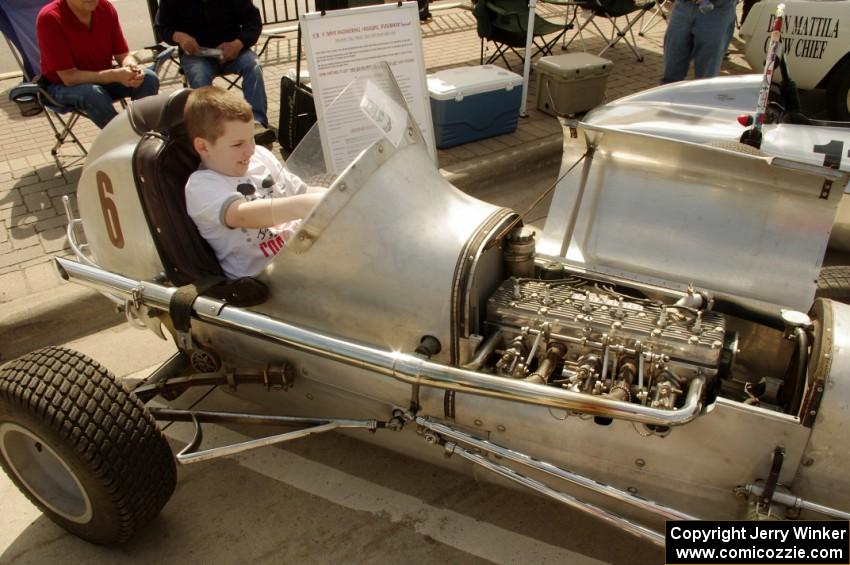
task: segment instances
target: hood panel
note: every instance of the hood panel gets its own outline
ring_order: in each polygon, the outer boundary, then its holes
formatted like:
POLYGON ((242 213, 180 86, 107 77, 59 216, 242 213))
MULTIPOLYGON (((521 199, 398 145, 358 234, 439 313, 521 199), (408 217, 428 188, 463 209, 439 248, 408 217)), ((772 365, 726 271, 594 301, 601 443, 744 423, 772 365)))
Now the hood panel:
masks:
POLYGON ((545 255, 558 256, 579 267, 683 290, 689 282, 708 290, 754 302, 807 311, 813 300, 816 280, 847 174, 775 158, 582 123, 573 132, 566 130, 562 174, 591 147, 593 153, 558 183, 538 250, 545 255), (832 186, 825 198, 821 196, 829 182, 832 186))
POLYGON ((741 113, 752 114, 755 110, 762 81, 761 75, 741 75, 737 76, 679 82, 654 88, 625 97, 599 107, 588 113, 583 121, 588 124, 700 143, 723 139, 738 140, 744 129, 736 120, 741 113))

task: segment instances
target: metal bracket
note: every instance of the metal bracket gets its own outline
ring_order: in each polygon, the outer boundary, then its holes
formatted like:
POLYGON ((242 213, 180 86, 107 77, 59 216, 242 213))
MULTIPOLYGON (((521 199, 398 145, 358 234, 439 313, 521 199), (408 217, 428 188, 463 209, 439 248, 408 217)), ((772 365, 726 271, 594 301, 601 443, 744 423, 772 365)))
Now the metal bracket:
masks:
POLYGON ((181 351, 190 352, 194 349, 192 338, 190 332, 186 332, 175 330, 177 346, 181 351))
POLYGON ((830 194, 833 182, 832 180, 825 179, 823 184, 819 198, 822 199, 828 199, 830 194))
POLYGON ((268 390, 275 389, 287 390, 294 383, 296 371, 292 365, 285 363, 281 365, 267 366, 262 369, 234 369, 205 373, 197 373, 187 376, 170 376, 153 381, 145 382, 134 389, 135 393, 144 403, 159 394, 167 398, 170 396, 175 397, 191 387, 225 385, 234 391, 238 385, 253 384, 263 384, 268 390))
POLYGON ((778 483, 779 476, 784 460, 785 452, 785 448, 777 445, 774 450, 772 464, 769 474, 764 486, 763 491, 759 498, 758 503, 757 510, 764 514, 769 514, 770 510, 770 506, 778 483))

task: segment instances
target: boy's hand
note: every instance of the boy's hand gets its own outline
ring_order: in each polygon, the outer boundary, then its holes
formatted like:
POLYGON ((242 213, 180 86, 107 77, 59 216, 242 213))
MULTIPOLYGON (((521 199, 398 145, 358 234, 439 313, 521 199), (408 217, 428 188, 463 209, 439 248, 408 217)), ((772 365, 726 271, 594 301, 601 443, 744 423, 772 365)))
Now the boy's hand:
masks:
POLYGON ((184 52, 190 55, 195 54, 200 48, 200 46, 194 37, 186 33, 177 31, 172 35, 172 40, 177 43, 184 52))
POLYGON ((232 41, 222 43, 216 47, 222 51, 221 62, 224 63, 236 59, 244 47, 244 45, 241 40, 237 39, 232 41))

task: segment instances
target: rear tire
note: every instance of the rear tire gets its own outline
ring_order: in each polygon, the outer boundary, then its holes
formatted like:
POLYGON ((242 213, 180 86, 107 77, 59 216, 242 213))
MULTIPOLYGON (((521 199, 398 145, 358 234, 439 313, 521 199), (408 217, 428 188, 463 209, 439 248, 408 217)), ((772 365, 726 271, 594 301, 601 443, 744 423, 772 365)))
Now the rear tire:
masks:
POLYGON ((850 266, 842 266, 833 266, 823 267, 820 272, 818 279, 815 297, 826 298, 850 304, 850 266))
POLYGON ((850 60, 846 60, 839 66, 833 74, 827 87, 827 99, 831 119, 841 121, 850 121, 850 60))
POLYGON ((156 516, 171 496, 176 485, 176 467, 170 448, 151 415, 137 397, 125 390, 105 368, 82 354, 65 348, 49 347, 28 354, 0 368, 0 464, 19 489, 50 519, 78 537, 97 544, 111 544, 125 541, 156 516))

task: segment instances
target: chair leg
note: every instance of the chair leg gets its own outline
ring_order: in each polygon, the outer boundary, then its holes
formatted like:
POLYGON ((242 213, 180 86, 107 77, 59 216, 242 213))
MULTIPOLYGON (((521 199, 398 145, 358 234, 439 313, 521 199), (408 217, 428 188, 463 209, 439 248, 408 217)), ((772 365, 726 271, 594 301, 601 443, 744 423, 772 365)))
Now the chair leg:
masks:
POLYGON ((51 150, 51 154, 60 170, 65 168, 60 160, 59 150, 69 138, 79 149, 82 154, 76 157, 80 158, 87 156, 87 151, 85 147, 73 131, 73 128, 79 119, 83 114, 75 112, 65 121, 60 114, 54 113, 45 108, 45 116, 54 133, 56 140, 51 150), (53 120, 55 119, 62 125, 61 130, 53 120))
MULTIPOLYGON (((646 18, 641 23, 641 27, 638 34, 640 36, 644 36, 646 32, 653 28, 662 20, 666 22, 667 20, 667 14, 664 9, 667 0, 661 0, 654 5, 654 12, 647 22, 646 18)), ((645 18, 646 12, 643 15, 645 18)))
POLYGON ((237 74, 236 78, 231 79, 226 75, 219 75, 224 81, 228 83, 227 89, 229 90, 235 87, 242 91, 242 88, 239 83, 244 76, 241 74, 237 74))
POLYGON ((512 71, 512 68, 505 55, 509 50, 519 57, 521 58, 518 52, 512 47, 502 44, 501 45, 494 42, 495 52, 489 56, 485 63, 483 60, 483 44, 482 47, 482 64, 491 64, 500 59, 504 62, 506 68, 512 71))
POLYGON ((271 37, 267 37, 262 47, 258 53, 257 54, 258 58, 262 56, 266 50, 268 46, 271 39, 271 37))
POLYGON ((611 39, 605 47, 600 51, 599 56, 603 54, 610 48, 617 44, 622 39, 635 56, 638 62, 642 62, 644 58, 638 47, 637 39, 634 34, 634 27, 643 16, 651 7, 651 5, 644 8, 636 15, 632 18, 625 16, 626 23, 622 28, 617 25, 616 18, 610 18, 613 30, 611 39), (628 40, 631 36, 631 42, 628 40))
POLYGON ((578 37, 580 38, 582 45, 582 50, 585 52, 586 48, 583 37, 583 32, 586 27, 592 23, 596 25, 593 21, 593 16, 592 16, 579 25, 572 37, 562 45, 562 50, 567 50, 574 40, 578 37))
POLYGON ((544 37, 540 36, 533 39, 535 47, 537 48, 532 58, 540 54, 544 56, 548 56, 553 54, 553 49, 556 44, 565 37, 569 28, 565 28, 560 31, 551 39, 547 41, 544 37), (538 44, 537 40, 538 38, 540 41, 538 44))

